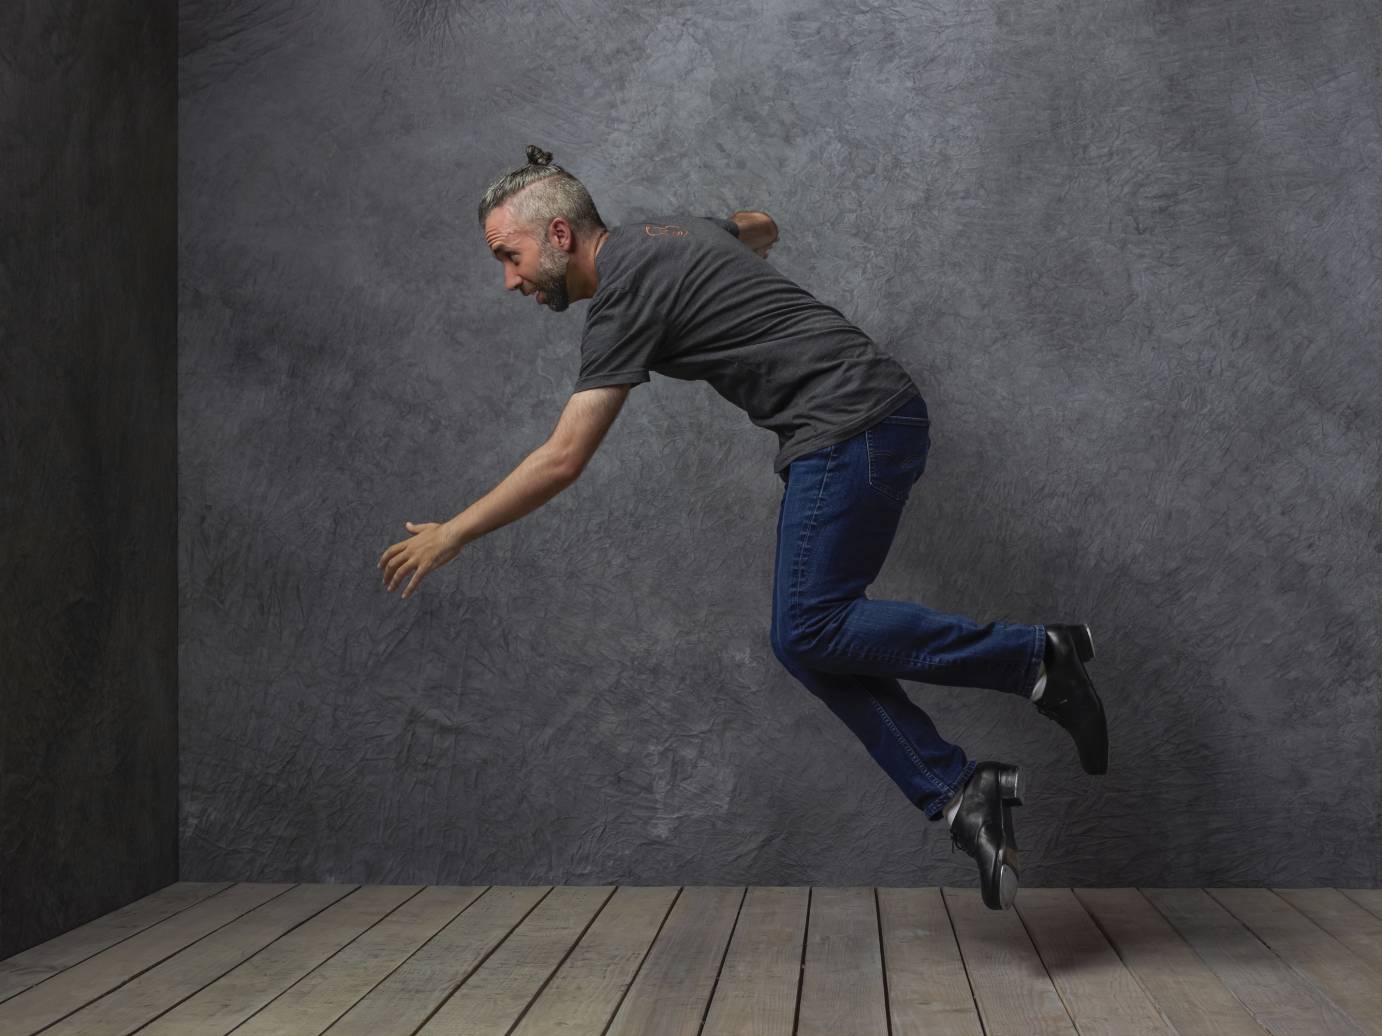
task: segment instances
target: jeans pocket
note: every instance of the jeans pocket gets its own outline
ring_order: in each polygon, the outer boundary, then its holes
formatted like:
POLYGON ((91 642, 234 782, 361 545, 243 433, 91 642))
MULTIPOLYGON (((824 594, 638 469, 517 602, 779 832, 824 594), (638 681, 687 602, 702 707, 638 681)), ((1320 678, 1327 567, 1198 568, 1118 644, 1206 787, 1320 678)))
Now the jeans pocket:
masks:
POLYGON ((868 482, 871 488, 896 503, 905 503, 912 487, 924 472, 930 446, 929 419, 915 416, 891 415, 864 430, 868 463, 868 482))

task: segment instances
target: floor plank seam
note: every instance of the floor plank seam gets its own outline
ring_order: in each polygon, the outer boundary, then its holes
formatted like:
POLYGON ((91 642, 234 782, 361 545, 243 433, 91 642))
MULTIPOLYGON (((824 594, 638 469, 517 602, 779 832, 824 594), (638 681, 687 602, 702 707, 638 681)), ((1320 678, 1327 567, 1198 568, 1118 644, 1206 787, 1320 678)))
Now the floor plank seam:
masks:
POLYGON ((800 1025, 800 1011, 802 991, 804 984, 804 965, 807 946, 809 942, 811 906, 814 888, 808 885, 807 890, 806 918, 804 928, 797 977, 796 998, 792 1028, 793 1036, 798 1033, 800 1025))
POLYGON ((1015 906, 1013 911, 1036 955, 1050 984, 1065 1012, 1072 1029, 1076 1034, 1080 1034, 1080 1028, 1076 1021, 1070 1005, 1062 993, 1059 985, 1055 981, 1047 961, 1041 954, 1036 940, 1020 909, 1015 906))
POLYGON ((980 1006, 970 970, 958 933, 948 900, 944 893, 944 886, 939 884, 936 888, 937 893, 940 897, 947 921, 950 933, 960 960, 962 968, 965 974, 970 993, 975 1016, 979 1023, 982 1036, 989 1036, 988 1027, 983 1016, 983 1012, 980 1006))
MULTIPOLYGON (((250 1024, 258 1015, 262 1014, 284 997, 300 982, 303 982, 321 968, 326 967, 338 953, 342 953, 354 942, 377 924, 381 924, 395 910, 400 910, 413 899, 413 896, 421 895, 426 891, 427 885, 420 885, 416 892, 395 904, 393 908, 383 913, 371 924, 369 924, 362 928, 352 937, 336 948, 317 964, 309 970, 305 971, 284 989, 280 989, 259 1007, 255 1008, 251 1013, 240 1019, 224 1036, 234 1036, 235 1030, 250 1024)), ((355 885, 355 892, 351 892, 352 896, 366 885, 355 885)), ((351 897, 349 896, 341 896, 338 903, 351 897)), ((333 1020, 332 1025, 337 1024, 333 1020)), ((313 1036, 319 1036, 315 1032, 313 1036)), ((353 1003, 350 1007, 354 1007, 353 1003)))
POLYGON ((676 909, 686 886, 678 886, 678 890, 663 917, 657 931, 649 942, 648 946, 620 996, 609 1018, 600 1031, 600 1036, 606 1036, 618 1015, 619 1011, 642 971, 644 965, 651 954, 656 943, 666 925, 668 919, 676 909))
MULTIPOLYGON (((1349 888, 1342 888, 1337 889, 1352 902, 1382 920, 1382 910, 1373 909, 1356 897, 1348 895, 1349 888)), ((1364 889, 1352 889, 1355 891, 1369 891, 1372 887, 1364 889)))
MULTIPOLYGON (((140 1029, 146 1028, 185 1002, 200 994, 204 990, 244 965, 279 940, 286 937, 299 928, 348 899, 365 886, 361 884, 355 884, 351 891, 336 899, 326 903, 313 913, 276 935, 266 944, 236 963, 224 973, 211 980, 185 998, 141 1025, 140 1029)), ((233 1028, 238 1028, 246 1022, 249 1018, 245 1018, 233 1028)), ((294 888, 301 886, 299 882, 294 888)))
POLYGON ((884 1013, 887 1036, 892 1036, 892 1028, 891 1024, 892 1012, 891 998, 887 974, 886 948, 881 923, 881 907, 879 902, 878 887, 874 885, 873 893, 876 927, 878 938, 880 957, 880 965, 884 994, 884 1013))
MULTIPOLYGON (((350 1012, 402 968, 434 938, 459 917, 471 909, 496 887, 491 885, 485 887, 481 893, 473 898, 447 922, 441 926, 429 938, 425 940, 399 961, 397 965, 390 969, 325 1026, 321 1031, 325 1032, 335 1025, 350 1012)), ((423 892, 431 886, 424 886, 423 892)))
MULTIPOLYGON (((100 954, 114 949, 123 943, 140 935, 146 931, 173 918, 197 905, 218 895, 235 883, 230 881, 221 888, 198 899, 191 900, 165 917, 146 924, 139 928, 130 931, 125 935, 106 946, 93 950, 84 957, 69 961, 61 970, 45 976, 32 984, 0 997, 0 1005, 10 999, 46 982, 67 970, 83 963, 100 954)), ((69 932, 108 917, 132 905, 127 904, 105 914, 97 915, 80 924, 72 927, 69 932)), ((155 892, 161 892, 166 890, 155 890, 155 892)))
POLYGON ((619 891, 617 884, 563 954, 561 959, 537 988, 512 1023, 505 1031, 504 1036, 509 1036, 521 1026, 523 1019, 537 1002, 544 991, 552 982, 590 930, 619 891))
MULTIPOLYGON (((1170 1032, 1178 1036, 1182 1036, 1181 1031, 1166 1014, 1156 997, 1125 957, 1109 932, 1079 895, 1076 888, 1071 889, 1072 894, 1081 907, 1137 985, 1157 1012, 1170 1032)), ((1137 890, 1137 894, 1155 912, 1155 907, 1137 890)))
MULTIPOLYGON (((443 1009, 446 1004, 467 981, 483 967, 487 960, 497 952, 532 913, 536 911, 555 890, 559 886, 551 885, 546 892, 535 901, 473 965, 450 989, 412 1031, 414 1035, 427 1026, 431 1019, 443 1009)), ((423 947, 419 947, 410 957, 416 954, 423 947)))
POLYGON ((718 963, 716 975, 704 1007, 701 1013, 701 1018, 696 1031, 698 1036, 703 1033, 725 963, 733 943, 734 936, 751 886, 745 886, 742 891, 740 903, 723 952, 718 963))
MULTIPOLYGON (((1171 915, 1158 908, 1152 897, 1146 895, 1143 887, 1135 886, 1136 890, 1151 906, 1201 963, 1209 974, 1213 975, 1220 985, 1260 1028, 1269 1033, 1273 1031, 1268 1022, 1264 1020, 1259 1009, 1241 995, 1237 983, 1230 983, 1220 971, 1200 950, 1196 940, 1192 940, 1171 915)), ((1195 887, 1198 891, 1217 904, 1216 900, 1209 894, 1206 887, 1195 887)))
MULTIPOLYGON (((430 938, 423 942, 420 946, 401 960, 395 967, 391 969, 372 985, 358 998, 350 1004, 328 1023, 321 1031, 323 1032, 329 1029, 338 1022, 361 1001, 367 997, 384 982, 387 980, 402 967, 406 964, 408 959, 430 940, 430 938)), ((477 902, 481 900, 494 886, 486 886, 482 892, 476 896, 460 910, 451 919, 447 921, 447 925, 451 923, 458 917, 473 906, 477 902)), ((401 903, 390 911, 380 918, 380 921, 400 908, 403 904, 401 903)), ((291 989, 309 976, 304 975, 295 982, 288 988, 291 989)), ((327 958, 328 961, 338 953, 344 951, 345 945, 327 958)), ((277 1000, 280 997, 286 994, 289 990, 283 990, 273 999, 277 1000)), ((238 1029, 248 1023, 250 1019, 246 1019, 236 1026, 238 1029)), ((431 887, 424 885, 417 894, 421 894, 431 887)), ((356 937, 347 942, 346 946, 348 946, 361 936, 357 935, 356 937)), ((256 1015, 267 1009, 267 1005, 259 1011, 255 1012, 256 1015)), ((317 968, 324 967, 327 961, 323 961, 317 968)), ((410 902, 413 897, 409 897, 409 899, 402 902, 404 903, 410 902)), ((447 926, 442 925, 438 930, 439 931, 447 926)), ((308 975, 317 970, 315 967, 308 975)), ((313 1036, 319 1036, 319 1034, 313 1034, 313 1036)), ((232 1029, 232 1036, 234 1031, 232 1029)), ((372 924, 370 927, 374 927, 372 924)))
MULTIPOLYGON (((1361 1026, 1349 1011, 1320 979, 1278 952, 1266 940, 1250 923, 1242 918, 1216 897, 1210 894, 1212 899, 1241 927, 1251 933, 1279 960, 1320 996, 1329 1002, 1344 1016, 1353 1020, 1361 1026)), ((1338 945, 1341 953, 1357 958, 1350 948, 1284 899, 1273 892, 1270 888, 1263 888, 1279 902, 1285 910, 1297 915, 1304 921, 1320 931, 1322 935, 1338 945)))
MULTIPOLYGON (((294 888, 298 887, 298 883, 290 883, 285 889, 252 908, 234 917, 139 971, 126 977, 94 999, 86 1002, 64 1015, 47 1023, 44 1027, 49 1028, 57 1025, 105 997, 113 994, 187 950, 200 944, 243 917, 291 892, 294 888)), ((226 889, 233 888, 242 883, 234 883, 226 889)))

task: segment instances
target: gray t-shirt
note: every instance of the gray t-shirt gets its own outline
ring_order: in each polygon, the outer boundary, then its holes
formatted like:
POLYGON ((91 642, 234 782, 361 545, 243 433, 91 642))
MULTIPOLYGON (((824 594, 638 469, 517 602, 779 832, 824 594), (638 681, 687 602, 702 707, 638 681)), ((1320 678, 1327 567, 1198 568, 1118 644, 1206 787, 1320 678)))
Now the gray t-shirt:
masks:
POLYGON ((921 393, 907 371, 838 310, 822 302, 740 242, 734 221, 714 217, 682 215, 655 222, 626 223, 612 228, 596 256, 597 288, 588 308, 581 343, 580 369, 573 391, 608 385, 646 383, 652 372, 683 380, 705 380, 722 396, 746 412, 752 424, 776 432, 780 444, 773 468, 781 477, 791 460, 854 435, 921 393))

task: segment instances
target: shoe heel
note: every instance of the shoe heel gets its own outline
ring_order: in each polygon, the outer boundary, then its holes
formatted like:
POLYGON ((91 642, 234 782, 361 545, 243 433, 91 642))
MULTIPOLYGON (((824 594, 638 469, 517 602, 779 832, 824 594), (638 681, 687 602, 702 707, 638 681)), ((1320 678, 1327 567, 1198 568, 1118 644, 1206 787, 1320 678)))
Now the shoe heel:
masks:
POLYGON ((1000 797, 1010 805, 1019 806, 1023 804, 1020 795, 1020 769, 1016 766, 1006 766, 999 770, 997 775, 1000 797))
POLYGON ((1004 845, 1013 852, 1013 858, 1016 859, 1016 855, 1020 849, 1016 842, 1012 821, 1010 807, 1016 804, 1006 801, 1001 804, 1002 822, 1004 837, 1004 845))
POLYGON ((1094 656, 1094 651, 1091 632, 1088 625, 1081 624, 1070 627, 1070 631, 1077 653, 1082 661, 1089 662, 1094 656))

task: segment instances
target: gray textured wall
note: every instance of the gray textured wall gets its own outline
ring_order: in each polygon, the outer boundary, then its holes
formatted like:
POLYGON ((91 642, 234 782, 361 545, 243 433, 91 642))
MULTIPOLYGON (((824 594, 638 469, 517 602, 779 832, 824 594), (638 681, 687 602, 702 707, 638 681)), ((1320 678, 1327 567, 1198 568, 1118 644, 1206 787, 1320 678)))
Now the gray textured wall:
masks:
POLYGON ((575 377, 583 304, 557 315, 504 292, 473 215, 481 190, 536 142, 583 179, 612 224, 665 210, 767 209, 783 231, 772 262, 855 320, 915 375, 931 408, 933 452, 874 596, 905 597, 986 620, 1090 622, 1112 735, 1110 774, 1086 777, 1065 732, 1010 695, 909 683, 908 690, 972 756, 1024 763, 1031 787, 1017 819, 1026 884, 1377 884, 1379 875, 1379 440, 1379 9, 1363 2, 1088 2, 1061 4, 593 3, 469 5, 423 0, 211 4, 182 3, 180 134, 179 563, 183 878, 326 881, 915 884, 976 882, 973 864, 911 806, 836 718, 777 665, 768 643, 773 537, 782 485, 769 466, 776 442, 702 384, 655 379, 636 390, 582 480, 542 509, 474 544, 406 601, 382 591, 374 562, 410 521, 446 520, 490 489, 550 433, 575 377))
POLYGON ((0 916, 0 958, 7 957, 178 880, 176 486, 176 8, 173 3, 103 4, 25 0, 0 6, 0 496, 0 916))

